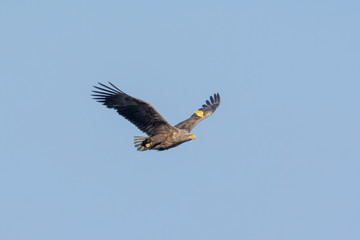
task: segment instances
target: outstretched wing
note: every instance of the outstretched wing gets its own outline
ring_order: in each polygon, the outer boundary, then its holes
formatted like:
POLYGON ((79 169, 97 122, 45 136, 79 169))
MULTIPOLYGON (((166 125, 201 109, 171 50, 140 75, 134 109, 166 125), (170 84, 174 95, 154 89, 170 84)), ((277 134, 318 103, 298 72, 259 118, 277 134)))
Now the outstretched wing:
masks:
POLYGON ((213 95, 215 96, 210 96, 210 101, 208 100, 207 99, 206 104, 202 105, 202 108, 201 108, 197 111, 188 119, 176 125, 175 127, 178 128, 186 130, 190 132, 199 122, 213 114, 220 104, 220 97, 219 93, 215 94, 213 95))
POLYGON ((93 86, 100 91, 94 90, 92 91, 96 94, 92 94, 93 98, 107 107, 114 109, 121 115, 132 123, 142 131, 149 135, 155 135, 155 134, 168 131, 172 127, 152 106, 152 105, 139 99, 134 98, 128 95, 120 90, 110 82, 111 87, 105 85, 101 83, 97 83, 102 87, 93 86))

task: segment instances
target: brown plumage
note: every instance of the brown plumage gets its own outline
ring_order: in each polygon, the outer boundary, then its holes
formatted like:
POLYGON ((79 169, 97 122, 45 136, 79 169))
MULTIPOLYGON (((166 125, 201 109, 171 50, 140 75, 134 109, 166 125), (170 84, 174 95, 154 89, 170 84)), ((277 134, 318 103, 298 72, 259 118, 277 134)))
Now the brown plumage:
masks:
POLYGON ((100 86, 93 86, 98 90, 93 90, 94 94, 92 94, 95 100, 103 104, 109 108, 115 109, 118 113, 131 122, 142 131, 148 135, 147 137, 134 136, 134 144, 138 151, 153 150, 164 150, 175 147, 185 142, 197 138, 189 132, 201 121, 212 114, 216 110, 220 103, 220 96, 218 93, 210 97, 210 101, 208 101, 188 119, 174 126, 170 125, 152 106, 152 105, 139 99, 130 96, 123 92, 111 83, 109 82, 110 86, 99 83, 100 86))

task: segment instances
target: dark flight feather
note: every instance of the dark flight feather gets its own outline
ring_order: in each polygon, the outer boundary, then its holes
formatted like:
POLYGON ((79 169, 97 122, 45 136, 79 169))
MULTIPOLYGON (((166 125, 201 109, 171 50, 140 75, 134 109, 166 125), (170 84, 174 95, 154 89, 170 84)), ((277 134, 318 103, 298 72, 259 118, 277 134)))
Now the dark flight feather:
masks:
POLYGON ((96 100, 109 108, 115 109, 117 112, 131 122, 142 131, 149 135, 153 135, 160 131, 165 131, 172 127, 152 106, 152 105, 144 101, 135 98, 128 95, 120 90, 109 82, 109 84, 114 88, 111 88, 103 84, 98 83, 103 87, 93 86, 100 91, 92 91, 96 94, 92 94, 95 100, 96 100))

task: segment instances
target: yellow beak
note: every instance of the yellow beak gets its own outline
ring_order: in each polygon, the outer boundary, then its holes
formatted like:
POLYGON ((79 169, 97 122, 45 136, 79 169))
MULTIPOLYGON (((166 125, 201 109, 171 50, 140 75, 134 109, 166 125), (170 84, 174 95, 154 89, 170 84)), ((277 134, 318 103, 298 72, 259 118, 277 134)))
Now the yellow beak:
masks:
POLYGON ((196 137, 195 135, 190 135, 189 137, 190 139, 194 139, 195 141, 196 137))

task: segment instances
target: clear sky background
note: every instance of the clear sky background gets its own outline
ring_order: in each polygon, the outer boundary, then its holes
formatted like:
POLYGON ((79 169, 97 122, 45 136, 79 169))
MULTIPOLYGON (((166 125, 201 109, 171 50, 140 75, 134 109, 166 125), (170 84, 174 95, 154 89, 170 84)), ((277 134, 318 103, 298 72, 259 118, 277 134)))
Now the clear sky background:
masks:
POLYGON ((4 240, 155 239, 302 240, 335 239, 360 240, 360 96, 360 1, 106 1, 5 1, 0 3, 0 117, 0 239, 4 240), (187 118, 215 92, 221 93, 222 102, 217 111, 193 130, 198 139, 164 152, 137 152, 133 145, 133 136, 143 135, 137 128, 117 114, 91 99, 92 85, 110 81, 127 93, 149 102, 171 123, 175 124, 187 118))

